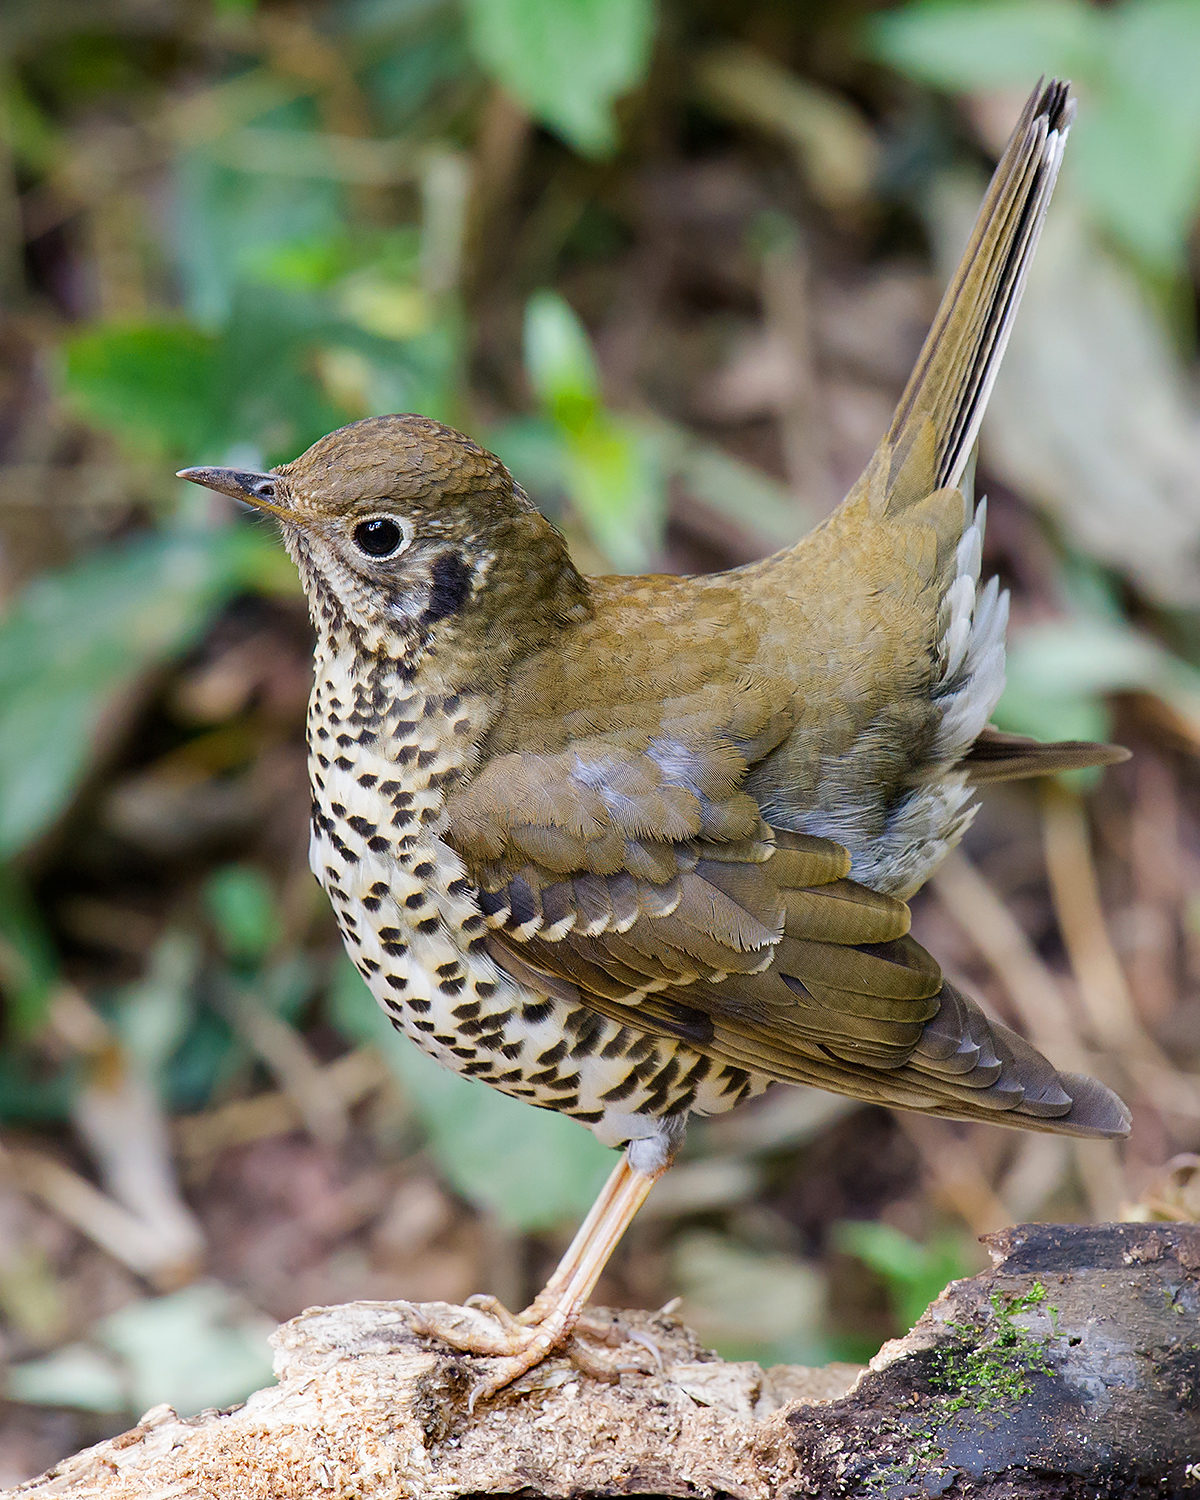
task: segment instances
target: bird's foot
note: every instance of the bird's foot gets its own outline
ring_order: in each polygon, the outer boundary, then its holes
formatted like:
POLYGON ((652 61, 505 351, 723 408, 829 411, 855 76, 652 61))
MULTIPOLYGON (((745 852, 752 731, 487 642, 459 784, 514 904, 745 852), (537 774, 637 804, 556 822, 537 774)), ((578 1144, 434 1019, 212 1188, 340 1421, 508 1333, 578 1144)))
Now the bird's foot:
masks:
POLYGON ((464 1307, 440 1302, 398 1304, 408 1327, 421 1336, 433 1339, 460 1352, 486 1358, 494 1362, 488 1372, 473 1386, 468 1399, 468 1410, 473 1410, 477 1402, 498 1392, 552 1354, 570 1343, 579 1311, 566 1305, 553 1308, 537 1321, 528 1324, 512 1314, 494 1298, 484 1296, 471 1298, 464 1307))
MULTIPOLYGON (((619 1239, 663 1168, 652 1173, 638 1170, 623 1156, 548 1283, 532 1304, 520 1314, 513 1315, 492 1297, 476 1296, 463 1308, 444 1303, 401 1304, 399 1309, 412 1330, 462 1352, 482 1356, 494 1362, 486 1376, 477 1383, 469 1396, 469 1408, 513 1382, 553 1353, 569 1346, 575 1351, 585 1347, 574 1337, 585 1303, 619 1239)), ((605 1378, 611 1378, 618 1368, 615 1360, 585 1348, 580 1367, 595 1372, 603 1367, 605 1378)), ((614 1342, 611 1320, 599 1329, 599 1344, 614 1342)))
POLYGON ((617 1313, 611 1312, 591 1314, 584 1311, 575 1325, 567 1352, 576 1367, 591 1378, 614 1384, 622 1374, 663 1372, 664 1364, 662 1351, 655 1339, 643 1330, 633 1326, 617 1313), (638 1346, 643 1353, 633 1354, 630 1346, 638 1346))
POLYGON ((526 1321, 535 1308, 515 1316, 494 1297, 477 1294, 461 1306, 440 1302, 398 1304, 411 1331, 435 1340, 455 1350, 495 1362, 470 1391, 468 1407, 506 1387, 550 1355, 562 1351, 583 1375, 613 1384, 622 1374, 662 1369, 662 1354, 652 1339, 614 1314, 571 1313, 570 1308, 548 1308, 537 1321, 526 1321), (630 1345, 641 1345, 648 1358, 631 1357, 630 1345))

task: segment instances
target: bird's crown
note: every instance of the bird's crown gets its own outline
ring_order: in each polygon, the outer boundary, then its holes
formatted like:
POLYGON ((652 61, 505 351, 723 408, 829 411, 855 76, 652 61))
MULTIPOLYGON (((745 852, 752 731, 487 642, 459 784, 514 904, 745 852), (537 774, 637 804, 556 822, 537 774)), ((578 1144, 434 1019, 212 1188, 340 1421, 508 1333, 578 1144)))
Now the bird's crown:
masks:
POLYGON ((428 417, 411 414, 396 414, 363 419, 322 437, 299 457, 273 471, 284 483, 286 495, 297 511, 316 517, 350 517, 383 505, 445 524, 450 515, 483 521, 510 508, 515 486, 502 461, 464 435, 428 417))

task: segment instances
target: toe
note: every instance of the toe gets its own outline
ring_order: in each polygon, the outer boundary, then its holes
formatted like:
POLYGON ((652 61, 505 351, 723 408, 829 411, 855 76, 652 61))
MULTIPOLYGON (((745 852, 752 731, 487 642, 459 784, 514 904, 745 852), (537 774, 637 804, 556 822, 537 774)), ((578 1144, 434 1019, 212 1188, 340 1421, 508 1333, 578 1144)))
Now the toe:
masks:
POLYGON ((512 1355, 527 1338, 527 1331, 500 1322, 487 1311, 476 1307, 431 1302, 400 1304, 405 1321, 415 1333, 438 1341, 460 1352, 488 1357, 512 1355))
POLYGON ((465 1306, 470 1309, 480 1311, 493 1318, 506 1330, 515 1331, 522 1328, 522 1321, 511 1313, 497 1298, 489 1294, 474 1294, 466 1299, 465 1306))

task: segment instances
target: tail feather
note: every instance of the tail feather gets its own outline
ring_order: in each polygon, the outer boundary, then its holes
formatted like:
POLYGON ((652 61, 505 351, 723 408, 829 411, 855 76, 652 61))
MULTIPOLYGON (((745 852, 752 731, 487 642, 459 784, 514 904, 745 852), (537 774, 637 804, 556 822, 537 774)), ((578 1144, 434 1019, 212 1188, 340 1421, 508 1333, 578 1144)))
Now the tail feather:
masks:
POLYGON ((925 498, 934 490, 960 486, 1025 285, 1060 165, 1074 110, 1068 84, 1055 80, 1033 90, 994 174, 959 267, 943 299, 880 451, 889 465, 888 508, 893 512, 925 498))
POLYGON ((989 726, 975 739, 961 764, 973 785, 1048 775, 1057 772, 1117 764, 1129 758, 1129 752, 1121 746, 1097 743, 1070 741, 1043 743, 1023 736, 1005 733, 989 726))

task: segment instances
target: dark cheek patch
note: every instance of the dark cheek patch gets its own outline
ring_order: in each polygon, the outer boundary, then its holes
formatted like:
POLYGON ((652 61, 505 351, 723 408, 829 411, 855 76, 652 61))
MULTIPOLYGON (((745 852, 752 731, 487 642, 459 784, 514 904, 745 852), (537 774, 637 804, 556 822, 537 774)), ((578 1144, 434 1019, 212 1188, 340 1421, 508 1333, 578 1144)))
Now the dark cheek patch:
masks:
POLYGON ((429 600, 426 608, 421 617, 421 625, 431 625, 458 612, 466 601, 470 591, 473 572, 460 553, 452 551, 440 555, 433 564, 429 600))

